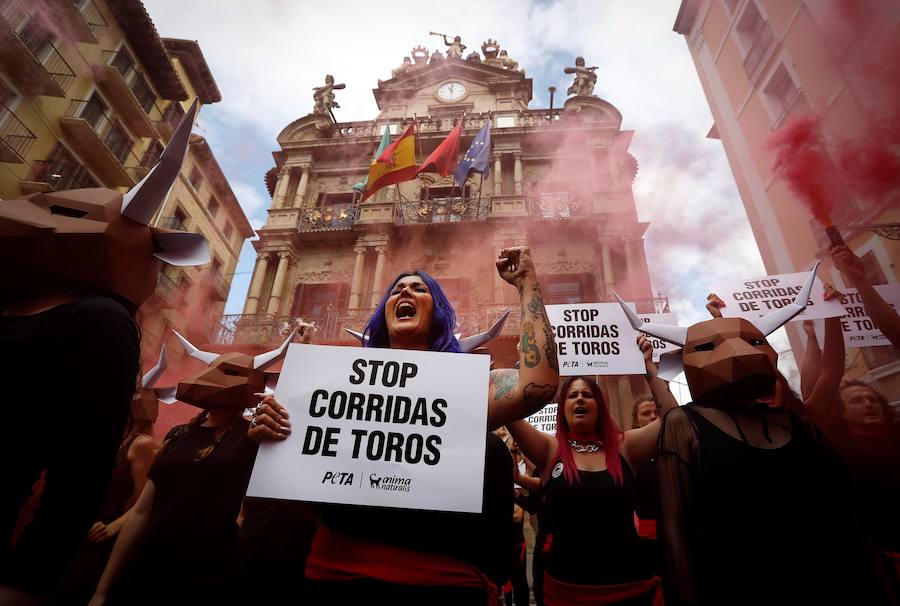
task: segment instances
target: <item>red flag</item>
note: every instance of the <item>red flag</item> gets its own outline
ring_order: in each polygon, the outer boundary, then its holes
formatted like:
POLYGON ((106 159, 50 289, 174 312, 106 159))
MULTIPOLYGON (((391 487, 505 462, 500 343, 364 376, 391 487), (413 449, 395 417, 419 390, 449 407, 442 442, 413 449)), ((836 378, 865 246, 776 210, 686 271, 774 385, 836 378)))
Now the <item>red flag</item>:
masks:
POLYGON ((458 162, 458 155, 461 137, 461 130, 463 121, 461 118, 455 127, 447 137, 428 157, 417 169, 416 174, 424 172, 436 172, 442 176, 449 175, 458 162))
POLYGON ((411 124, 400 137, 388 146, 376 160, 375 162, 393 164, 394 162, 394 155, 398 146, 408 137, 414 137, 414 124, 411 124))

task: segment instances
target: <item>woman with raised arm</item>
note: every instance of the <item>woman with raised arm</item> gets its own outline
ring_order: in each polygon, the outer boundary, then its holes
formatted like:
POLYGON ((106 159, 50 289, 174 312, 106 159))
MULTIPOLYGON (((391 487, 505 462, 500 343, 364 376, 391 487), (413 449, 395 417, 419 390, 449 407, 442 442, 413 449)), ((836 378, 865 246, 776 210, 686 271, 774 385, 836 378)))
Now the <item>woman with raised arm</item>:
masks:
MULTIPOLYGON (((554 341, 528 247, 504 249, 495 264, 502 278, 519 289, 521 304, 520 369, 492 370, 490 376, 486 432, 472 439, 486 440, 483 509, 481 515, 352 506, 323 506, 323 519, 315 538, 305 572, 312 588, 311 603, 372 603, 449 605, 486 603, 498 597, 497 588, 507 579, 512 525, 512 467, 509 453, 501 439, 488 431, 541 409, 554 395, 558 380, 554 341)), ((366 345, 372 347, 431 351, 460 352, 460 346, 453 334, 455 313, 436 280, 421 271, 400 274, 393 282, 365 327, 366 345)), ((249 435, 255 439, 283 439, 290 433, 286 410, 272 398, 266 398, 259 406, 249 435)), ((259 583, 272 582, 261 573, 259 583)))
MULTIPOLYGON (((549 554, 546 559, 543 594, 544 603, 553 606, 577 603, 594 604, 651 605, 661 600, 660 582, 643 555, 634 521, 636 502, 635 470, 654 455, 660 424, 658 419, 642 427, 622 432, 613 419, 599 386, 593 377, 567 377, 557 392, 557 436, 544 435, 525 421, 516 421, 507 426, 522 451, 540 469, 547 504, 553 523, 549 554)), ((644 353, 650 382, 662 381, 656 375, 650 342, 642 334, 637 342, 644 353)), ((670 394, 659 401, 661 415, 678 405, 670 394)))

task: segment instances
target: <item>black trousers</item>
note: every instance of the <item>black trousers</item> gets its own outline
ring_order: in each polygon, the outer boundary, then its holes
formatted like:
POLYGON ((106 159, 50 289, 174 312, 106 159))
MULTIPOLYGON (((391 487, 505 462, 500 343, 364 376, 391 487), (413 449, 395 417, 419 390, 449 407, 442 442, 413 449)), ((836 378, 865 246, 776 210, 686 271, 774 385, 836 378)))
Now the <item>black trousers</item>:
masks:
POLYGON ((39 593, 49 593, 99 513, 128 416, 140 365, 139 332, 126 308, 112 298, 93 296, 81 298, 38 314, 18 317, 0 316, 0 383, 3 387, 2 406, 4 417, 0 430, 0 550, 0 583, 39 593), (47 470, 38 508, 13 547, 11 543, 20 511, 42 471, 47 470))

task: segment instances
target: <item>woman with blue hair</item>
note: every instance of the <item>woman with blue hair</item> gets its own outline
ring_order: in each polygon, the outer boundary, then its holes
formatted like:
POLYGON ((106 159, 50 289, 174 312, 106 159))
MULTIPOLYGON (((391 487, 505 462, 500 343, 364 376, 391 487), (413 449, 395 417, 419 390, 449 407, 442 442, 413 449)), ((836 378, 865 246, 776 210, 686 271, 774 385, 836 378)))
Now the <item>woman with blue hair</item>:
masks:
MULTIPOLYGON (((305 573, 312 588, 311 603, 373 603, 449 605, 499 603, 497 588, 506 580, 513 545, 512 510, 512 460, 503 442, 489 431, 538 411, 554 397, 559 378, 552 330, 546 312, 531 253, 527 246, 502 250, 495 264, 501 277, 518 289, 521 305, 519 368, 491 370, 488 403, 483 509, 481 514, 469 514, 353 506, 323 506, 321 523, 313 542, 305 573)), ((364 344, 369 347, 431 351, 460 352, 460 345, 453 333, 456 315, 436 280, 421 270, 399 274, 366 324, 364 344)), ((291 428, 284 408, 269 396, 256 409, 257 424, 248 434, 255 439, 285 439, 291 428)))

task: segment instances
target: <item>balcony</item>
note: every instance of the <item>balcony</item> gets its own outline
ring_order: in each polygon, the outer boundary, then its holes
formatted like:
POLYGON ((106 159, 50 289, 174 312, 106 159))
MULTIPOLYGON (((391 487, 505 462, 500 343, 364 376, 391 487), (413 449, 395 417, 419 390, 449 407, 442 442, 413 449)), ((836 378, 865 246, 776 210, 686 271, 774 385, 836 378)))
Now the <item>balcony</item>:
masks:
POLYGON ((566 192, 559 192, 555 193, 546 193, 535 196, 529 196, 527 200, 527 206, 532 217, 546 220, 579 218, 587 214, 588 210, 581 200, 571 196, 566 192))
POLYGON ((300 220, 297 230, 304 231, 330 231, 350 229, 356 221, 357 213, 356 203, 347 203, 318 208, 301 209, 300 220))
POLYGON ((61 21, 67 24, 67 32, 75 41, 95 44, 99 42, 108 25, 106 21, 92 0, 53 0, 43 3, 45 8, 61 21))
POLYGON ((209 275, 210 281, 223 302, 227 300, 230 289, 230 285, 218 271, 214 270, 210 270, 209 275))
POLYGON ((64 116, 59 117, 59 122, 67 141, 84 158, 89 162, 96 173, 107 183, 116 186, 131 187, 139 180, 142 168, 139 162, 130 150, 132 143, 120 139, 114 119, 109 113, 90 101, 80 100, 72 100, 64 116))
POLYGON ((762 22, 758 30, 755 38, 747 54, 743 60, 743 66, 748 79, 752 81, 762 64, 774 42, 774 35, 768 22, 762 22))
POLYGON ((167 216, 161 218, 158 223, 158 227, 182 231, 188 231, 183 218, 178 216, 167 216))
POLYGON ((486 197, 476 198, 446 197, 420 201, 408 202, 400 202, 395 205, 395 224, 402 225, 433 224, 456 223, 486 220, 490 212, 490 200, 486 197))
POLYGON ((25 194, 94 187, 99 186, 86 169, 72 160, 63 161, 57 158, 56 160, 35 160, 27 177, 19 182, 20 187, 25 194))
POLYGON ((19 0, 8 0, 0 6, 0 47, 3 51, 0 55, 0 68, 14 80, 19 87, 30 94, 65 97, 67 89, 75 79, 75 73, 54 46, 38 28, 32 15, 19 0))
POLYGON ((160 111, 161 119, 154 122, 157 131, 164 140, 169 141, 174 131, 184 114, 184 111, 179 102, 175 101, 171 101, 165 111, 160 111))
POLYGON ((19 163, 25 163, 24 159, 36 138, 33 132, 24 125, 13 112, 4 106, 0 106, 0 162, 19 163))
MULTIPOLYGON (((152 123, 146 109, 134 92, 140 83, 137 74, 130 65, 124 68, 122 63, 115 61, 120 53, 116 51, 103 51, 97 64, 93 65, 91 69, 101 89, 115 106, 117 113, 134 134, 145 137, 152 137, 156 134, 152 123), (132 84, 128 84, 129 80, 133 80, 132 84)), ((152 99, 149 104, 150 108, 154 107, 152 99)))

